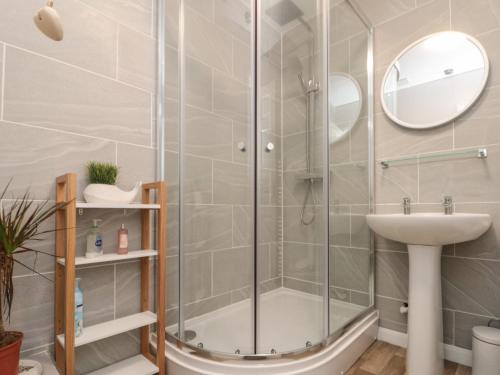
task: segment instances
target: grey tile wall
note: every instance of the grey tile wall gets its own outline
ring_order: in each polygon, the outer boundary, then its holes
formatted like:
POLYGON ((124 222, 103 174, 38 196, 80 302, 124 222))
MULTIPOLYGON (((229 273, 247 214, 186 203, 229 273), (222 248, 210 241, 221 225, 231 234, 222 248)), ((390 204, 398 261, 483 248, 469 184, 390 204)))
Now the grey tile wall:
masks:
MULTIPOLYGON (((0 82, 2 87, 0 101, 0 186, 4 186, 13 176, 12 191, 17 197, 29 187, 35 199, 55 199, 55 177, 73 171, 78 175, 78 199, 86 184, 85 165, 90 159, 115 163, 120 167, 119 186, 129 190, 137 181, 149 182, 155 178, 155 161, 153 97, 155 89, 155 54, 153 0, 65 1, 55 5, 62 17, 65 29, 65 40, 57 44, 42 35, 33 24, 32 16, 42 4, 34 0, 24 1, 13 6, 2 0, 0 4, 7 10, 0 15, 0 82)), ((49 281, 17 266, 15 278, 16 294, 9 328, 24 331, 23 351, 34 352, 50 348, 54 340, 54 284, 54 259, 38 258, 36 267, 49 281)), ((88 325, 125 315, 137 307, 139 292, 134 263, 79 269, 85 301, 84 324, 88 325)), ((100 212, 91 209, 77 219, 78 231, 77 253, 84 254, 85 235, 92 218, 105 218, 102 229, 105 242, 105 251, 114 251, 117 230, 123 221, 129 229, 131 246, 140 248, 140 216, 134 212, 100 212)), ((85 373, 139 352, 137 332, 79 348, 77 355, 77 372, 85 373)), ((53 234, 36 247, 51 253, 55 250, 53 234)), ((23 256, 22 260, 31 265, 36 260, 31 256, 23 256)), ((47 225, 53 227, 53 221, 47 225)))
MULTIPOLYGON (((404 165, 384 170, 377 167, 376 188, 377 212, 399 212, 402 196, 411 196, 417 211, 441 210, 439 203, 445 194, 454 196, 456 210, 460 212, 486 212, 492 215, 493 227, 478 240, 445 247, 442 260, 443 306, 446 343, 471 349, 471 329, 473 325, 484 324, 492 317, 500 318, 498 267, 499 242, 496 228, 500 225, 498 214, 499 197, 498 166, 499 134, 497 124, 500 114, 498 110, 499 86, 499 57, 498 37, 500 30, 499 3, 495 1, 440 0, 420 1, 399 1, 385 0, 376 2, 361 0, 360 4, 375 24, 375 65, 376 71, 375 142, 377 159, 470 147, 487 146, 492 156, 484 161, 466 159, 404 165), (465 114, 453 122, 438 128, 424 131, 414 131, 401 128, 390 121, 383 113, 378 95, 382 77, 388 65, 405 46, 428 34, 451 29, 468 33, 482 42, 491 61, 491 74, 486 90, 478 102, 465 114)), ((376 302, 381 314, 381 326, 406 332, 406 321, 398 312, 400 305, 408 299, 408 256, 404 245, 377 237, 376 302)))

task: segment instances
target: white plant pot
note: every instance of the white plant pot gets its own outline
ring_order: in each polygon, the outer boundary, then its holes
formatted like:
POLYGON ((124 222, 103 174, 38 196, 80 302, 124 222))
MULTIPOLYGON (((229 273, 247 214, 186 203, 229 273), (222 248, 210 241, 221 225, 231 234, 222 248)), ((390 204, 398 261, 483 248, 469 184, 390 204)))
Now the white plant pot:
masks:
POLYGON ((120 189, 116 185, 96 184, 91 184, 87 186, 83 192, 84 197, 87 203, 130 203, 134 201, 137 196, 141 186, 141 182, 137 182, 133 190, 127 192, 120 189))

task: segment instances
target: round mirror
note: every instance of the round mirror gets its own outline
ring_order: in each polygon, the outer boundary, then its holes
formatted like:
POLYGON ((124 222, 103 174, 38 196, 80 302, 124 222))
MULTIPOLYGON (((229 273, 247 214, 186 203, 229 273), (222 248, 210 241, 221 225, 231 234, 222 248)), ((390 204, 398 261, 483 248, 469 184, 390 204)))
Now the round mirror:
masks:
POLYGON ((329 78, 329 84, 330 88, 329 93, 330 121, 330 128, 329 133, 330 143, 333 143, 341 139, 348 134, 357 121, 360 115, 362 107, 362 94, 360 86, 356 79, 349 75, 344 73, 332 73, 329 78))
POLYGON ((477 40, 465 34, 458 32, 442 32, 425 37, 406 48, 394 61, 389 67, 383 80, 381 96, 383 109, 393 121, 408 128, 421 129, 435 127, 446 123, 456 118, 469 109, 479 97, 485 87, 489 72, 489 64, 485 50, 477 40))

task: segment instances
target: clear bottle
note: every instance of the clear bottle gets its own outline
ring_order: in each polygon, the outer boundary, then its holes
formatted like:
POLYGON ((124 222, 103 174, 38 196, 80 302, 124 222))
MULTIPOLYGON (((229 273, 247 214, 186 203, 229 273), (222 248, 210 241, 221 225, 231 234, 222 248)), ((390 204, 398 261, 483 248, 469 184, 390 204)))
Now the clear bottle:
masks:
POLYGON ((80 336, 83 332, 83 294, 80 283, 81 279, 76 277, 75 282, 75 336, 80 336))
POLYGON ((94 258, 103 255, 103 250, 102 245, 103 247, 102 235, 99 229, 99 224, 102 220, 98 219, 94 219, 92 227, 91 227, 87 236, 87 240, 86 257, 89 258, 94 258))
POLYGON ((128 253, 128 230, 125 226, 125 224, 122 224, 120 229, 118 230, 117 239, 118 246, 117 247, 117 253, 122 255, 128 253))

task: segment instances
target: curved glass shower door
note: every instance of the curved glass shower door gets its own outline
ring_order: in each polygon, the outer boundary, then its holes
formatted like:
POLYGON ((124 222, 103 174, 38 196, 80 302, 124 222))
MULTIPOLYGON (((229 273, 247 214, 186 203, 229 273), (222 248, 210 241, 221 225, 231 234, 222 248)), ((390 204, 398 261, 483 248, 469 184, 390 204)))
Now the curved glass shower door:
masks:
POLYGON ((327 87, 325 77, 324 24, 323 1, 317 1, 261 0, 259 10, 257 36, 257 95, 258 177, 257 238, 259 245, 258 259, 257 322, 258 353, 285 353, 303 350, 324 340, 328 331, 326 318, 328 306, 325 295, 328 291, 326 276, 328 271, 327 204, 328 171, 325 167, 326 155, 324 109, 323 100, 327 87))
POLYGON ((368 307, 373 305, 372 274, 372 253, 369 233, 364 225, 364 214, 371 210, 369 127, 371 110, 367 88, 373 73, 367 70, 370 34, 348 1, 310 0, 164 0, 166 5, 165 113, 164 172, 169 188, 167 280, 167 332, 193 349, 227 357, 283 354, 305 351, 337 333, 368 307), (343 119, 357 108, 351 97, 331 95, 344 92, 336 77, 355 77, 361 98, 359 113, 353 126, 346 128, 343 119), (338 140, 339 128, 345 133, 338 140))

